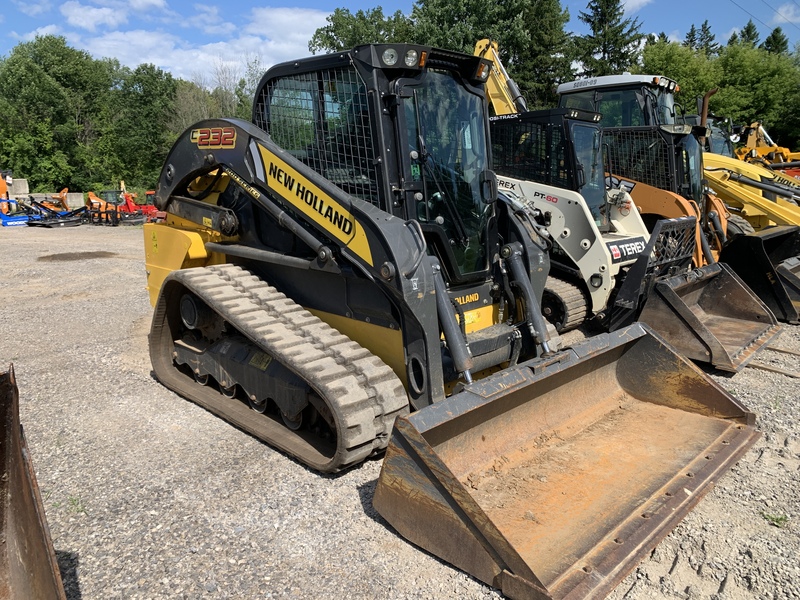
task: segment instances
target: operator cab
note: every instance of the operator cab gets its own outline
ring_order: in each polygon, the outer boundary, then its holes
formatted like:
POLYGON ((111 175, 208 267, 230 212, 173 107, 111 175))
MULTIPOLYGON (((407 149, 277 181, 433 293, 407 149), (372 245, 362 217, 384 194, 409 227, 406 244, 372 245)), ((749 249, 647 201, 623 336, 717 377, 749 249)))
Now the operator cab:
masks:
POLYGON ((256 93, 253 121, 287 151, 346 192, 400 218, 419 222, 428 246, 439 259, 450 281, 456 284, 486 279, 489 268, 488 228, 497 194, 496 178, 490 170, 491 160, 488 144, 488 116, 482 89, 490 70, 490 61, 476 57, 466 57, 424 46, 403 44, 361 46, 350 52, 321 56, 273 67, 263 78, 256 93))
POLYGON ((660 125, 671 125, 677 122, 674 95, 680 89, 675 81, 662 76, 624 74, 618 75, 604 76, 565 83, 558 86, 559 107, 594 111, 602 114, 601 127, 626 127, 660 125))

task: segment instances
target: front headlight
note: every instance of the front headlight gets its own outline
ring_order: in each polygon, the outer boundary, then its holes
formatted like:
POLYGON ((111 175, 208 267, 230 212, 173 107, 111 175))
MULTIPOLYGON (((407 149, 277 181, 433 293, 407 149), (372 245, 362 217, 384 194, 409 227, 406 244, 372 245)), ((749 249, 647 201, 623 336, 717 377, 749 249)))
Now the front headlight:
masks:
POLYGON ((397 51, 393 48, 387 48, 382 55, 382 59, 384 63, 388 66, 394 66, 397 62, 399 57, 397 51))

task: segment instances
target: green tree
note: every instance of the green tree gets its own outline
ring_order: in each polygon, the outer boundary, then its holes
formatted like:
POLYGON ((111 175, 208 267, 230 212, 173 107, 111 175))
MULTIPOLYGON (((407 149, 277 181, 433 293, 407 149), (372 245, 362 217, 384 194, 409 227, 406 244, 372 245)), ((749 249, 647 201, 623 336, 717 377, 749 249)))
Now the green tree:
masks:
POLYGON ((170 74, 150 64, 142 64, 132 71, 127 70, 120 86, 114 95, 113 106, 117 115, 107 134, 112 136, 114 152, 121 160, 122 171, 105 174, 110 181, 124 179, 133 186, 152 187, 157 180, 170 146, 174 139, 168 127, 174 120, 174 106, 177 84, 170 74))
POLYGON ((760 119, 773 137, 787 147, 796 147, 800 141, 800 70, 789 55, 774 54, 747 44, 734 44, 721 50, 718 61, 720 69, 719 93, 712 97, 713 112, 731 117, 735 123, 748 123, 760 119))
POLYGON ((582 64, 584 76, 593 76, 613 74, 630 69, 636 62, 640 53, 639 48, 643 35, 639 32, 640 26, 638 19, 623 19, 624 9, 620 0, 590 0, 587 12, 579 12, 579 19, 590 27, 590 34, 575 38, 577 57, 582 64))
POLYGON ((756 46, 759 40, 759 36, 758 31, 751 18, 740 32, 739 37, 740 43, 746 44, 752 46, 756 46))
POLYGON ((523 14, 524 23, 529 35, 529 41, 515 48, 510 48, 508 53, 504 54, 504 48, 500 47, 501 55, 508 70, 519 86, 522 93, 531 109, 553 106, 557 103, 556 85, 574 79, 574 70, 572 66, 574 55, 574 48, 571 36, 564 30, 569 20, 569 12, 563 9, 559 0, 539 0, 529 3, 523 14))
POLYGON ((695 51, 698 47, 698 33, 696 28, 694 24, 692 24, 684 40, 683 45, 695 51))
POLYGON ((488 2, 484 0, 461 0, 457 2, 450 0, 417 0, 412 8, 411 19, 413 23, 412 39, 414 41, 446 49, 472 53, 478 40, 488 38, 497 42, 504 56, 508 58, 507 68, 513 68, 521 54, 530 43, 530 37, 526 27, 525 15, 530 6, 530 0, 507 0, 503 2, 488 2))
POLYGON ((91 159, 94 145, 100 137, 102 107, 111 84, 110 74, 104 64, 91 58, 87 53, 68 47, 64 38, 55 36, 39 36, 32 41, 17 45, 0 65, 0 94, 3 118, 0 128, 0 162, 27 180, 34 191, 49 191, 63 187, 80 188, 85 181, 86 165, 91 159))
POLYGON ((382 7, 379 6, 373 9, 359 10, 353 15, 347 8, 338 8, 326 18, 328 24, 316 30, 308 44, 309 51, 315 54, 319 52, 333 52, 347 50, 361 44, 372 43, 386 43, 406 41, 410 38, 412 26, 410 21, 400 10, 388 17, 384 16, 382 7))
POLYGON ((788 39, 780 27, 776 27, 759 47, 773 54, 784 54, 788 53, 789 47, 788 39))
POLYGON ((644 48, 642 56, 642 73, 657 75, 665 75, 677 81, 680 87, 680 91, 675 98, 682 104, 688 113, 694 113, 696 109, 695 101, 698 96, 702 96, 709 90, 717 86, 721 78, 721 72, 715 60, 711 59, 702 52, 697 52, 686 46, 675 42, 664 41, 653 44, 649 44, 644 48))
POLYGON ((647 34, 645 41, 646 45, 650 45, 655 44, 661 42, 668 42, 669 40, 667 34, 664 32, 660 32, 657 36, 654 34, 647 34))
POLYGON ((705 20, 701 25, 697 40, 697 48, 702 51, 708 56, 712 56, 718 54, 719 50, 719 45, 715 40, 715 36, 712 32, 708 20, 705 20))

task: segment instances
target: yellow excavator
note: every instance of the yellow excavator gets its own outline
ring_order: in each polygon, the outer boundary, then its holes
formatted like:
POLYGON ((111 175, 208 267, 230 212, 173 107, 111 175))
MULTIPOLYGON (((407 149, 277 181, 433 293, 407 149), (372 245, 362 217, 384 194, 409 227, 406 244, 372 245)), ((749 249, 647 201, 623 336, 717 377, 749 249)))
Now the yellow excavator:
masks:
MULTIPOLYGON (((648 224, 664 217, 696 214, 701 227, 704 254, 696 260, 696 265, 717 261, 730 267, 770 309, 780 321, 800 323, 800 230, 799 223, 786 221, 779 216, 795 209, 764 197, 757 198, 753 188, 729 168, 720 168, 722 157, 703 152, 701 141, 708 136, 708 127, 690 125, 678 111, 673 97, 679 87, 675 81, 663 76, 626 74, 563 83, 557 88, 560 106, 566 108, 588 107, 602 113, 602 124, 612 170, 629 190, 648 224), (642 192, 641 182, 662 190, 665 194, 661 198, 642 192), (753 232, 749 217, 761 218, 764 214, 768 215, 761 230, 753 232)), ((737 168, 752 168, 742 161, 727 159, 737 168)))
POLYGON ((606 594, 664 537, 757 438, 753 414, 645 326, 637 323, 566 349, 542 317, 540 302, 550 263, 539 215, 517 210, 498 190, 492 164, 485 85, 492 63, 479 57, 413 44, 376 44, 275 65, 265 73, 256 90, 252 120, 214 119, 196 123, 176 140, 160 175, 154 203, 167 214, 164 222, 144 225, 147 280, 154 311, 149 344, 154 373, 163 384, 314 469, 333 473, 386 451, 373 506, 405 538, 514 598, 558 598, 606 594))

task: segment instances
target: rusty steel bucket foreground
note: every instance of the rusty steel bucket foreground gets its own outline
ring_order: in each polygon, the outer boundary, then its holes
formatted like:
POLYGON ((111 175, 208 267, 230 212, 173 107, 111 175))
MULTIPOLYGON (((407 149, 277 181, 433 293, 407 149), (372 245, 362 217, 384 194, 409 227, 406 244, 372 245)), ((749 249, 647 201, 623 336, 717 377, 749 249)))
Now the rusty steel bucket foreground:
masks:
POLYGON ((18 407, 18 392, 12 366, 8 371, 0 372, 0 412, 3 430, 0 436, 0 461, 2 465, 2 475, 0 479, 0 521, 2 525, 0 538, 0 598, 34 600, 65 600, 66 598, 37 483, 19 418, 18 407))
POLYGON ((613 333, 596 336, 546 361, 530 361, 470 385, 460 393, 396 421, 375 492, 374 507, 404 538, 516 599, 602 598, 672 529, 757 439, 753 414, 645 326, 638 323, 613 333))

